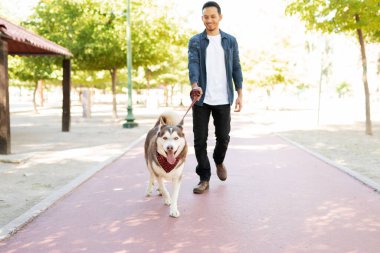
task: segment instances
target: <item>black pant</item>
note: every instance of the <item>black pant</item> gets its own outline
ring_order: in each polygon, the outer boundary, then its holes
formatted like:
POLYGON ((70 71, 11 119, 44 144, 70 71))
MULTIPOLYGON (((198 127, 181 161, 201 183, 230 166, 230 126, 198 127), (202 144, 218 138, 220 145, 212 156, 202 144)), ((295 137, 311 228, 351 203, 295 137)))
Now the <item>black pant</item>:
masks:
POLYGON ((230 139, 229 135, 230 131, 231 116, 230 113, 231 108, 229 104, 225 105, 220 105, 214 106, 206 104, 202 106, 193 105, 193 122, 194 144, 196 157, 198 164, 196 168, 196 172, 199 176, 201 180, 209 181, 211 176, 211 169, 209 160, 207 154, 207 147, 208 129, 210 114, 212 114, 214 121, 216 141, 213 157, 215 164, 219 164, 223 163, 230 139))

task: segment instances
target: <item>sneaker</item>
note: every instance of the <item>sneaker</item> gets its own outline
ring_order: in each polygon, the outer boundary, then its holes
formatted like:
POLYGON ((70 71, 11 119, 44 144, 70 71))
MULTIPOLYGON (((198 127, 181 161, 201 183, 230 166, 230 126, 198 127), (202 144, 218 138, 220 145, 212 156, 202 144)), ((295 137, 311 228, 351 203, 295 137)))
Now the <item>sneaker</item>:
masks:
POLYGON ((207 181, 200 181, 197 186, 197 188, 196 186, 193 190, 193 193, 197 194, 201 194, 204 193, 207 189, 208 191, 209 186, 209 182, 207 181))
POLYGON ((216 164, 217 171, 217 175, 221 181, 225 181, 227 178, 227 172, 226 168, 223 163, 219 164, 216 164))

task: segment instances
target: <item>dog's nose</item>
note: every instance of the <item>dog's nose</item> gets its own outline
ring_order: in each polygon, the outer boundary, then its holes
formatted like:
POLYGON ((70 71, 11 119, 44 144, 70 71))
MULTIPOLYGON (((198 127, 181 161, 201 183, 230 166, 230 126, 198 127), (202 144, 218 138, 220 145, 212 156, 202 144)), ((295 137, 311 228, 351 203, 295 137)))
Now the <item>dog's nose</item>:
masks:
POLYGON ((174 146, 170 145, 168 146, 167 147, 168 152, 169 151, 173 151, 173 147, 174 146))

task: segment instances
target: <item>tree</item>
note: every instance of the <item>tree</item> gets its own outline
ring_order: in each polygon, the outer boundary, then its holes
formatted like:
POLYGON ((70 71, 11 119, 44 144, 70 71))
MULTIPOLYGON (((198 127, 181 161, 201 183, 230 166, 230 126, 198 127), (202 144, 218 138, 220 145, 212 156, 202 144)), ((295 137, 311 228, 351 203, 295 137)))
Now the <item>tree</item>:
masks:
POLYGON ((47 80, 52 79, 52 75, 53 71, 57 69, 54 63, 57 59, 50 57, 25 57, 21 58, 17 57, 17 58, 13 59, 12 64, 9 65, 9 72, 10 78, 17 77, 21 81, 33 81, 34 85, 33 100, 34 111, 38 112, 37 108, 36 99, 36 94, 38 87, 38 82, 41 80, 47 80))
POLYGON ((187 40, 189 37, 189 32, 179 27, 178 22, 168 16, 168 6, 161 6, 154 4, 152 0, 143 0, 135 3, 132 7, 133 21, 132 23, 133 67, 143 67, 148 88, 149 90, 152 78, 158 78, 162 74, 168 74, 168 71, 172 71, 179 67, 182 60, 187 61, 181 55, 181 51, 177 48, 187 48, 187 40))
MULTIPOLYGON (((294 69, 295 62, 293 62, 285 55, 281 55, 274 52, 269 52, 264 50, 256 54, 250 61, 251 61, 248 66, 245 66, 246 69, 250 69, 253 74, 250 78, 252 83, 257 86, 261 88, 265 89, 268 98, 270 98, 273 92, 276 88, 280 86, 285 89, 288 85, 289 86, 297 87, 300 83, 294 69)), ((267 109, 269 108, 267 105, 267 109)))
POLYGON ((309 30, 318 30, 327 33, 346 33, 353 35, 356 33, 359 42, 362 61, 363 75, 363 80, 365 96, 366 127, 365 131, 367 135, 372 135, 372 131, 370 109, 370 97, 367 76, 367 63, 365 46, 365 42, 380 41, 380 16, 379 12, 380 6, 378 0, 346 0, 348 1, 334 0, 326 1, 320 0, 316 1, 308 0, 293 0, 287 7, 286 12, 291 15, 299 14, 301 19, 305 22, 306 26, 309 30))
MULTIPOLYGON (((117 117, 116 108, 116 86, 118 70, 126 66, 126 10, 125 1, 121 0, 100 1, 92 0, 41 0, 36 8, 35 13, 26 24, 31 27, 39 34, 68 48, 74 54, 73 65, 73 72, 80 71, 95 71, 106 70, 110 72, 112 81, 113 103, 114 116, 117 117)), ((171 62, 174 56, 171 46, 186 46, 184 33, 174 21, 167 16, 167 8, 153 4, 153 0, 137 0, 132 2, 131 10, 132 24, 132 64, 134 69, 144 68, 148 86, 151 78, 155 76, 155 71, 163 68, 162 66, 171 62)))
POLYGON ((54 41, 63 46, 69 48, 74 55, 73 66, 73 71, 93 71, 108 70, 111 76, 112 82, 113 104, 113 111, 114 117, 117 117, 116 100, 116 87, 117 69, 124 67, 126 65, 125 58, 126 53, 124 21, 125 13, 115 14, 119 7, 117 3, 113 1, 106 1, 108 2, 85 0, 80 1, 74 0, 41 0, 35 9, 35 14, 24 24, 31 27, 38 33, 50 40, 54 41))
MULTIPOLYGON (((157 76, 157 80, 159 84, 163 85, 165 90, 165 105, 169 107, 169 99, 171 105, 172 103, 175 86, 179 84, 180 86, 181 93, 183 93, 183 84, 188 83, 187 62, 187 48, 185 44, 185 39, 181 39, 184 41, 183 46, 173 45, 173 44, 168 46, 168 51, 172 53, 167 57, 166 61, 160 64, 158 69, 154 72, 157 76), (170 98, 168 97, 169 93, 169 87, 171 91, 170 94, 170 98)), ((180 105, 183 105, 182 100, 180 105)))

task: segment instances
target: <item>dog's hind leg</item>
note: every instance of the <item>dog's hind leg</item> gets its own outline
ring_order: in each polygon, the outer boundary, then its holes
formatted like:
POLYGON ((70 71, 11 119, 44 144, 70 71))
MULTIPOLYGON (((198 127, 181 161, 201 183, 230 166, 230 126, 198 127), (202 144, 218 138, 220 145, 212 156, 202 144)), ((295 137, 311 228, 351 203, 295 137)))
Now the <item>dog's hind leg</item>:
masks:
POLYGON ((159 189, 163 197, 165 205, 170 205, 171 203, 171 199, 169 193, 166 188, 162 178, 160 177, 158 177, 157 180, 159 185, 159 189))
POLYGON ((177 206, 178 197, 180 188, 181 178, 173 178, 173 186, 172 199, 172 203, 170 207, 170 216, 173 217, 179 217, 180 215, 180 213, 177 206))

